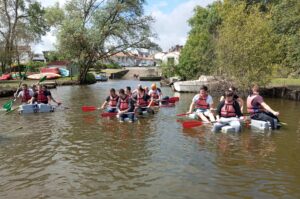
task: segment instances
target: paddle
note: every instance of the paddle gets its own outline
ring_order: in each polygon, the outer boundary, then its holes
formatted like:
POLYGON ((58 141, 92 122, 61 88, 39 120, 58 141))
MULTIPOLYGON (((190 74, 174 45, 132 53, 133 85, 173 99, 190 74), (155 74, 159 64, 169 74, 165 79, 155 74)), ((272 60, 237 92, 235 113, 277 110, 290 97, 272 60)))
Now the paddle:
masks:
POLYGON ((180 117, 181 116, 186 116, 190 114, 188 113, 180 113, 182 114, 177 114, 175 115, 180 117))
POLYGON ((91 112, 97 110, 101 109, 94 106, 82 106, 81 108, 83 112, 91 112))
MULTIPOLYGON (((104 117, 111 117, 116 116, 120 113, 116 112, 104 112, 106 113, 101 113, 101 116, 104 117)), ((122 113, 125 114, 134 114, 134 112, 128 112, 126 113, 122 113)))
POLYGON ((200 126, 203 124, 201 121, 187 121, 182 123, 183 128, 191 128, 195 127, 200 126))
POLYGON ((2 107, 5 109, 7 110, 5 111, 11 111, 12 106, 15 101, 16 101, 17 95, 18 92, 21 86, 21 85, 25 78, 26 74, 28 70, 28 68, 27 66, 24 74, 23 77, 22 77, 20 82, 19 83, 18 88, 14 95, 14 99, 12 99, 5 103, 2 107))

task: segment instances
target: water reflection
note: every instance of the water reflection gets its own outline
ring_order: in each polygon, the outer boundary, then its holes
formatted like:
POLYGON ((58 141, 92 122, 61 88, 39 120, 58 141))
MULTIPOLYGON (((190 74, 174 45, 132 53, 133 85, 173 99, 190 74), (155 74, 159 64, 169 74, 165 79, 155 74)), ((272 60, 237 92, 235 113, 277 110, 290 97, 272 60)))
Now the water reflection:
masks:
MULTIPOLYGON (((81 111, 81 106, 86 105, 99 106, 105 98, 111 86, 118 89, 126 85, 134 87, 140 82, 134 81, 126 81, 122 82, 112 81, 88 86, 59 87, 53 94, 59 95, 65 106, 71 108, 66 110, 58 110, 54 113, 46 114, 37 114, 22 116, 15 114, 1 115, 0 154, 0 176, 0 198, 200 198, 284 198, 300 198, 300 175, 299 171, 300 161, 297 157, 300 150, 300 141, 299 137, 300 125, 299 120, 300 114, 298 110, 299 103, 285 100, 267 99, 267 103, 281 110, 281 119, 289 125, 281 130, 267 134, 246 129, 240 134, 213 134, 209 125, 190 129, 182 129, 181 124, 176 121, 176 114, 186 112, 193 94, 180 94, 180 100, 175 108, 161 108, 157 114, 148 118, 141 119, 132 124, 126 123, 119 123, 117 119, 100 118, 100 111, 86 113, 81 111), (11 131, 21 126, 24 128, 11 131)), ((173 96, 173 92, 168 88, 163 88, 164 93, 173 96)), ((150 86, 151 82, 141 84, 150 86)))

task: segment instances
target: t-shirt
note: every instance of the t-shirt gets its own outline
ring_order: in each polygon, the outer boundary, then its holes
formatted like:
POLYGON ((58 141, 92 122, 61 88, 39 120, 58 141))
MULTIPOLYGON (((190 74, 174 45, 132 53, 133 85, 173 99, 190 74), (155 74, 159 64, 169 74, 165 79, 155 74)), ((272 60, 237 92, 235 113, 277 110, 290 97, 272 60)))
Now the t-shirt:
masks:
POLYGON ((158 90, 150 90, 148 93, 149 97, 150 96, 152 95, 150 94, 157 93, 158 96, 162 95, 160 94, 162 93, 158 90))
MULTIPOLYGON (((213 100, 211 96, 209 95, 208 94, 206 101, 207 104, 212 105, 213 104, 213 100)), ((195 104, 198 99, 199 101, 200 95, 200 94, 198 94, 194 96, 193 101, 195 104)))
MULTIPOLYGON (((143 99, 144 101, 148 102, 151 98, 148 94, 144 94, 143 99)), ((133 99, 133 100, 137 102, 138 96, 138 94, 134 96, 133 99)))
POLYGON ((252 103, 250 104, 255 107, 259 107, 261 104, 262 103, 264 102, 263 97, 259 95, 256 95, 252 101, 253 102, 250 102, 251 98, 250 100, 251 96, 248 96, 247 100, 247 104, 248 104, 252 103))
MULTIPOLYGON (((18 98, 22 98, 24 94, 24 93, 23 89, 22 92, 21 90, 17 96, 18 98)), ((29 90, 29 94, 32 98, 34 95, 34 93, 32 89, 27 89, 29 90)))
MULTIPOLYGON (((44 94, 47 98, 47 96, 51 96, 51 92, 47 90, 45 92, 44 90, 44 94)), ((37 99, 39 91, 35 92, 34 93, 33 95, 35 99, 36 97, 37 99)))
MULTIPOLYGON (((109 102, 111 98, 111 96, 108 96, 106 99, 107 102, 109 102)), ((115 97, 117 102, 119 98, 119 97, 120 96, 115 96, 114 99, 115 97), (117 97, 117 98, 116 99, 116 97, 117 97)))

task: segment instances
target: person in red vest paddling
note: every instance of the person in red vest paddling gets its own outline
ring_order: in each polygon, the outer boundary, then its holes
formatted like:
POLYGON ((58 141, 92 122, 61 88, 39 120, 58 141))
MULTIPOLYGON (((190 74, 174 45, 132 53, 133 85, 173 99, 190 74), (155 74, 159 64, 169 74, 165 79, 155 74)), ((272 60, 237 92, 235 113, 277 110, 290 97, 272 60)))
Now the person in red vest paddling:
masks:
POLYGON ((203 85, 204 86, 201 86, 199 94, 195 95, 190 106, 190 108, 187 114, 192 114, 194 110, 195 112, 195 113, 201 120, 205 122, 209 122, 208 117, 212 123, 213 121, 214 123, 215 119, 213 113, 212 114, 211 109, 213 109, 213 101, 212 97, 208 94, 208 90, 207 86, 203 85), (194 109, 195 107, 195 111, 194 109))
POLYGON ((16 97, 21 99, 21 103, 24 104, 25 104, 29 103, 31 99, 34 95, 34 93, 32 89, 29 89, 27 84, 22 84, 22 90, 18 93, 16 97))
POLYGON ((234 128, 236 133, 241 131, 241 125, 238 117, 242 117, 241 109, 239 104, 237 100, 234 98, 234 94, 232 91, 228 90, 229 91, 225 91, 224 100, 220 102, 217 108, 216 115, 217 123, 215 123, 212 130, 213 132, 217 132, 221 130, 223 126, 227 126, 228 125, 234 128))
POLYGON ((51 92, 48 89, 47 91, 47 86, 45 85, 38 85, 38 89, 37 92, 36 92, 31 100, 31 102, 37 102, 39 104, 50 104, 51 102, 52 101, 56 103, 58 106, 59 104, 60 106, 61 102, 55 100, 52 96, 51 92))
POLYGON ((117 103, 119 99, 119 97, 116 93, 115 89, 113 88, 110 89, 110 94, 106 99, 104 103, 102 104, 101 109, 105 109, 106 106, 108 106, 107 108, 107 112, 114 113, 112 112, 117 112, 117 103))
POLYGON ((118 110, 118 114, 119 116, 120 122, 123 122, 125 118, 129 118, 130 119, 129 122, 134 122, 134 105, 133 101, 129 95, 125 94, 125 93, 124 89, 120 89, 119 92, 119 98, 117 106, 118 110))
POLYGON ((279 120, 277 116, 279 115, 279 112, 278 111, 274 111, 269 105, 265 103, 262 96, 260 96, 259 91, 259 87, 258 85, 254 85, 252 88, 252 94, 247 97, 247 111, 250 115, 251 119, 265 121, 270 123, 272 130, 280 128, 279 120))

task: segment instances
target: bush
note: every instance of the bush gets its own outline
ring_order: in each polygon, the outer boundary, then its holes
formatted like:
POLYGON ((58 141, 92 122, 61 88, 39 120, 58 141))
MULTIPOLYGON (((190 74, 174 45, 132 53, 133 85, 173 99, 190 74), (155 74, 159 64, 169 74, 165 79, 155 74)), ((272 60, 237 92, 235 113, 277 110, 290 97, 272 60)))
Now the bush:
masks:
POLYGON ((90 73, 87 73, 86 78, 85 80, 86 84, 92 84, 96 83, 96 79, 94 74, 90 73))

